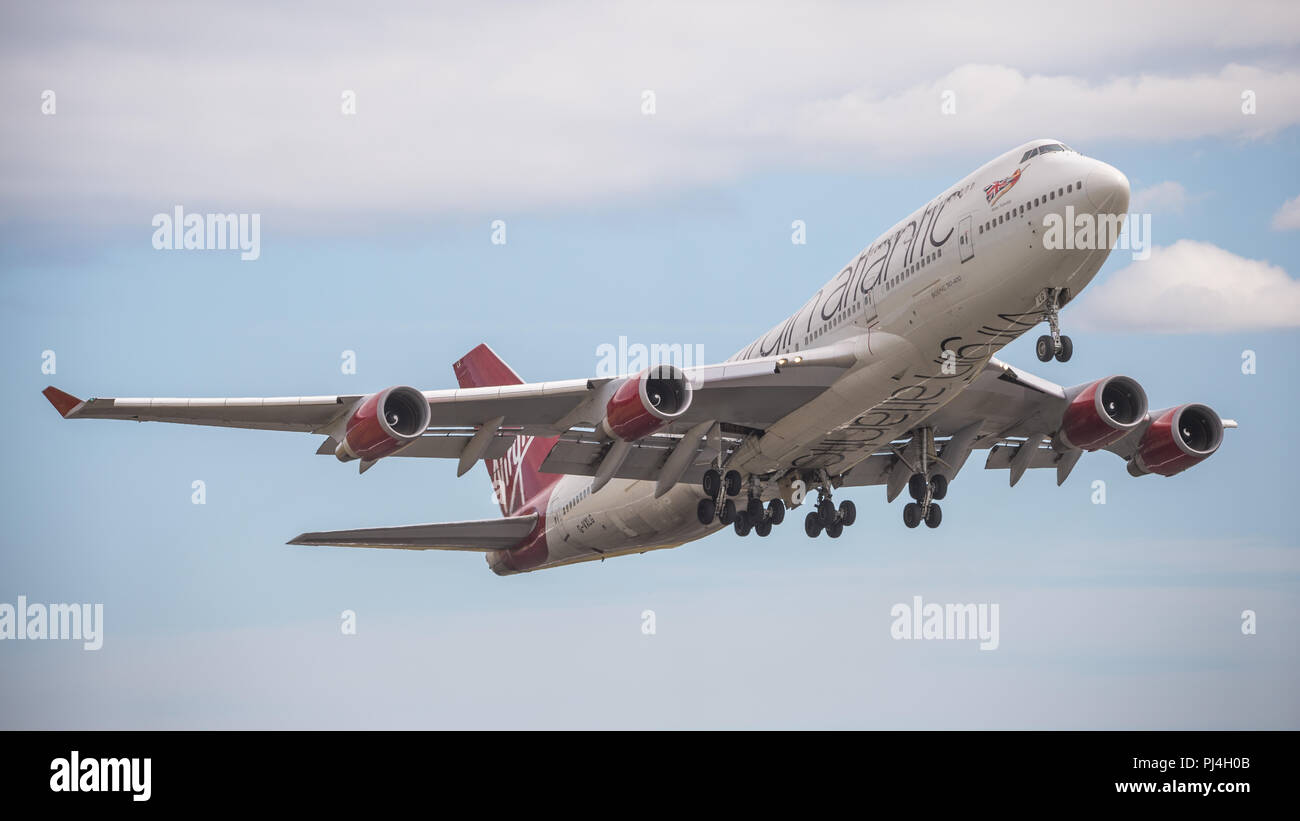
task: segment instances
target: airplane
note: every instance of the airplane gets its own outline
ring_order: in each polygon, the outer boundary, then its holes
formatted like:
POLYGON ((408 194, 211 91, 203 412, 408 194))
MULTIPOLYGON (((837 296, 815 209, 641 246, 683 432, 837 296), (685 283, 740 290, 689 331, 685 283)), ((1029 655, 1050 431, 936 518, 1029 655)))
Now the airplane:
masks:
POLYGON ((1139 382, 1118 374, 1066 388, 996 359, 996 351, 1043 322, 1049 327, 1035 345, 1039 361, 1069 361, 1074 344, 1060 332, 1059 311, 1094 278, 1114 241, 1054 244, 1043 241, 1048 214, 1110 218, 1127 213, 1130 191, 1126 175, 1053 139, 1038 139, 1001 154, 921 206, 855 256, 795 312, 722 363, 682 367, 669 361, 621 376, 526 383, 484 343, 452 365, 459 388, 427 391, 399 385, 372 394, 241 399, 78 398, 50 386, 43 393, 65 419, 123 419, 314 433, 325 437, 316 453, 358 463, 361 473, 387 457, 455 459, 459 477, 484 460, 502 518, 304 533, 288 544, 483 552, 492 571, 508 575, 679 546, 731 526, 737 535, 767 537, 792 508, 810 505, 804 521, 806 536, 837 538, 857 521, 855 504, 832 496, 838 489, 883 485, 890 504, 905 490, 904 526, 941 525, 941 501, 973 451, 987 450, 985 469, 1007 470, 1013 487, 1028 469, 1054 469, 1061 485, 1085 451, 1108 450, 1126 460, 1129 474, 1173 476, 1211 456, 1234 423, 1199 402, 1151 411, 1139 382))

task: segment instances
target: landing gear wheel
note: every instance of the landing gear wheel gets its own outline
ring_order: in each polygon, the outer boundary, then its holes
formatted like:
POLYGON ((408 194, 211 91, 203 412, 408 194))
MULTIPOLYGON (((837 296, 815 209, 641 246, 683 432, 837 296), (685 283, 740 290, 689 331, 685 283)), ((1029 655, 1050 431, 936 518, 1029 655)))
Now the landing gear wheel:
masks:
POLYGON ((831 538, 839 538, 842 533, 844 528, 844 524, 837 520, 826 526, 826 534, 831 538))
POLYGON ((925 520, 927 527, 932 528, 937 528, 940 524, 942 520, 942 511, 939 505, 932 503, 929 507, 925 520))
POLYGON ((942 500, 946 495, 948 487, 948 481, 946 477, 940 474, 931 477, 930 484, 933 500, 942 500))
POLYGON ((830 522, 835 518, 836 510, 834 503, 828 496, 820 500, 817 506, 817 512, 823 522, 830 522))
POLYGON ((744 537, 748 535, 752 526, 748 515, 743 511, 738 513, 734 523, 735 533, 739 536, 744 537))
POLYGON ((739 472, 734 470, 730 470, 725 473, 724 479, 726 494, 733 497, 739 494, 742 488, 742 478, 739 472))
POLYGON ((772 525, 779 525, 783 522, 786 510, 783 500, 779 499, 773 499, 768 506, 768 516, 772 525))
POLYGON ((815 538, 821 533, 823 526, 821 518, 816 512, 809 512, 805 519, 805 534, 811 538, 815 538))
POLYGON ((712 498, 716 498, 721 487, 721 475, 719 471, 711 468, 705 472, 702 481, 702 487, 705 494, 712 498))
POLYGON ((712 498, 701 499, 697 507, 697 517, 702 525, 709 525, 713 523, 716 513, 716 506, 712 498))
POLYGON ((1073 348, 1072 341, 1069 336, 1062 335, 1060 338, 1061 349, 1054 354, 1057 361, 1063 363, 1069 361, 1072 355, 1073 348))
POLYGON ((737 510, 734 501, 730 499, 726 499, 722 504, 719 516, 719 521, 724 525, 733 523, 736 519, 737 515, 737 510))
POLYGON ((840 503, 839 510, 839 520, 844 527, 852 526, 856 519, 856 509, 854 503, 848 499, 840 503))
POLYGON ((754 530, 759 537, 766 537, 770 534, 773 524, 770 518, 764 517, 754 525, 754 530))
POLYGON ((908 485, 909 493, 913 499, 919 502, 923 499, 927 488, 927 484, 925 476, 919 472, 910 477, 908 485))
POLYGON ((920 524, 921 518, 921 510, 920 505, 914 502, 910 502, 905 505, 903 512, 903 518, 905 525, 909 528, 915 528, 920 524))
POLYGON ((1055 347, 1051 336, 1047 335, 1043 335, 1038 338, 1036 345, 1036 355, 1041 362, 1050 362, 1055 352, 1055 347))
POLYGON ((755 497, 750 497, 747 504, 746 512, 752 522, 757 522, 763 518, 764 510, 764 506, 761 500, 755 497))

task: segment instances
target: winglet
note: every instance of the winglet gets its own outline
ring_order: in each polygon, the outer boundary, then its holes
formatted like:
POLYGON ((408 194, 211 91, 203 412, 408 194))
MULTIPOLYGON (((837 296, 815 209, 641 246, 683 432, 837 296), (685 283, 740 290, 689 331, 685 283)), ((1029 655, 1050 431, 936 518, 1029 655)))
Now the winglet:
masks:
POLYGON ((62 391, 50 385, 41 392, 60 414, 65 418, 83 403, 83 400, 62 391))

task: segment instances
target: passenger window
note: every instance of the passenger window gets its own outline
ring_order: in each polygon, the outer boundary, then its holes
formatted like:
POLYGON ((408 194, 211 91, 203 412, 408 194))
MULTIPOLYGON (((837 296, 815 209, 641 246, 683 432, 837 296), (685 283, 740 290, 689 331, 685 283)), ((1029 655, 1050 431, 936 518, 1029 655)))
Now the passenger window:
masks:
POLYGON ((1049 192, 1048 198, 1054 200, 1055 198, 1055 192, 1049 192))
POLYGON ((1073 184, 1069 184, 1071 185, 1067 185, 1066 190, 1067 193, 1072 193, 1073 191, 1073 184))

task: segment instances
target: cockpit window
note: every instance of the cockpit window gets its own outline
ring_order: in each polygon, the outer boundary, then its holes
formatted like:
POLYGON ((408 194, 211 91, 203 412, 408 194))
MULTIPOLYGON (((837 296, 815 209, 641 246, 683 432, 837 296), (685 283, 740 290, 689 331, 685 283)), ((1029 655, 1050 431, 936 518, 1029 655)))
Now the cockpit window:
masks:
POLYGON ((1026 151, 1020 162, 1023 163, 1027 161, 1032 157, 1050 152, 1065 151, 1071 151, 1068 147, 1063 144, 1046 144, 1026 151))

